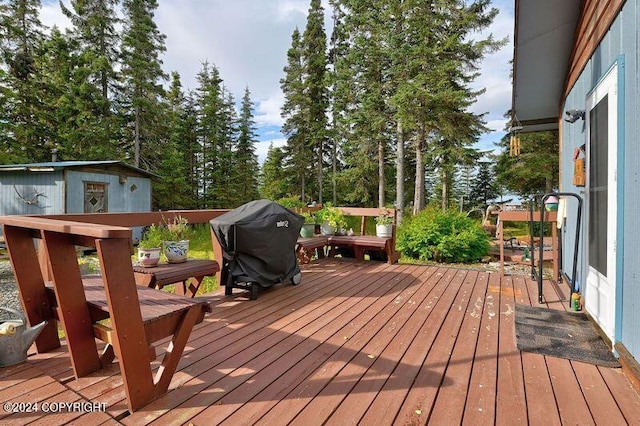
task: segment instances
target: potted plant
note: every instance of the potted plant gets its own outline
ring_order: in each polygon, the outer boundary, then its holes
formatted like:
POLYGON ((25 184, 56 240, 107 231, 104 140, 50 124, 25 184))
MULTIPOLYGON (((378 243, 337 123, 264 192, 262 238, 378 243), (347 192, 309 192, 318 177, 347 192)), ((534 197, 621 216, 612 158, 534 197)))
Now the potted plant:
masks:
POLYGON ((139 242, 138 247, 138 261, 142 267, 156 267, 159 261, 161 249, 164 238, 163 227, 152 224, 139 242))
POLYGON ((389 214, 387 210, 382 210, 376 218, 376 235, 379 237, 388 238, 392 237, 393 233, 393 216, 389 214))
POLYGON ((337 232, 335 231, 345 228, 347 224, 343 214, 339 208, 327 206, 319 210, 317 214, 319 221, 321 225, 321 231, 322 235, 333 235, 337 232))
POLYGON ((305 222, 302 227, 300 232, 300 236, 304 238, 309 238, 315 236, 315 232, 316 220, 315 215, 304 211, 301 215, 305 218, 305 222))
POLYGON ((179 215, 176 216, 170 221, 166 223, 166 239, 163 244, 163 252, 169 263, 181 263, 186 261, 189 247, 189 239, 193 233, 187 219, 179 215))

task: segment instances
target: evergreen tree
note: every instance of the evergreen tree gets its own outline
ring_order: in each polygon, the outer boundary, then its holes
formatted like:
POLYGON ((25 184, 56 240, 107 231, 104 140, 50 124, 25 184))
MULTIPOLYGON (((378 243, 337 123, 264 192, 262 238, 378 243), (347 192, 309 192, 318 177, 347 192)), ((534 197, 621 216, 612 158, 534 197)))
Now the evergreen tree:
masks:
POLYGON ((394 94, 393 102, 405 129, 411 129, 415 135, 416 169, 416 184, 414 202, 414 214, 424 206, 424 150, 431 149, 430 157, 437 160, 436 166, 442 173, 442 197, 443 209, 448 205, 450 176, 461 154, 471 153, 468 149, 484 129, 482 116, 469 113, 467 109, 483 91, 472 91, 468 85, 476 78, 479 62, 485 54, 499 48, 503 42, 495 41, 492 36, 477 40, 472 39, 470 35, 490 25, 497 13, 497 9, 490 8, 490 0, 479 0, 469 3, 458 0, 440 0, 429 2, 417 0, 403 0, 402 6, 406 40, 399 52, 407 58, 407 75, 394 94))
POLYGON ((98 91, 100 96, 95 98, 93 107, 84 113, 93 115, 98 126, 91 133, 92 137, 91 144, 100 147, 102 158, 115 158, 118 154, 114 151, 113 142, 118 136, 116 118, 113 114, 112 103, 113 94, 118 90, 118 78, 115 68, 118 62, 120 38, 115 29, 119 21, 116 15, 116 6, 120 4, 118 0, 72 0, 70 10, 61 1, 60 5, 64 14, 70 19, 74 26, 72 35, 78 44, 78 53, 82 58, 82 63, 88 74, 85 85, 92 84, 98 91))
POLYGON ((188 127, 185 123, 185 98, 178 73, 174 71, 171 75, 171 85, 167 95, 169 107, 168 115, 170 132, 168 142, 164 145, 162 156, 159 162, 157 172, 160 178, 153 183, 153 200, 154 208, 163 210, 174 209, 187 209, 195 207, 193 203, 190 182, 190 174, 188 150, 188 146, 185 142, 190 140, 188 127))
POLYGON ((327 56, 326 51, 327 41, 324 29, 324 11, 320 0, 311 0, 301 47, 304 70, 303 82, 305 97, 302 105, 307 123, 308 134, 307 138, 316 159, 317 185, 317 199, 321 204, 323 200, 325 153, 327 149, 327 128, 328 94, 326 71, 327 65, 327 56))
POLYGON ((98 141, 96 135, 100 133, 100 119, 93 113, 100 102, 100 94, 96 87, 88 82, 86 57, 78 53, 80 49, 76 41, 62 34, 57 28, 53 28, 50 36, 45 42, 36 62, 41 72, 39 86, 42 112, 40 122, 43 127, 47 145, 58 150, 59 157, 66 160, 82 160, 105 159, 106 146, 98 141))
POLYGON ((261 197, 272 200, 277 200, 285 197, 290 194, 288 191, 287 175, 284 169, 285 153, 283 149, 270 144, 266 157, 261 170, 261 184, 260 189, 261 197))
POLYGON ((337 126, 346 130, 346 141, 343 148, 345 168, 340 180, 350 181, 352 190, 345 197, 346 202, 372 205, 376 199, 379 206, 384 206, 386 202, 387 159, 389 152, 389 141, 394 139, 395 125, 389 105, 390 50, 388 42, 392 20, 389 11, 388 2, 381 0, 344 0, 336 2, 344 11, 343 30, 349 42, 348 50, 336 60, 337 96, 344 98, 335 100, 346 106, 337 126), (378 180, 370 178, 377 175, 378 180))
POLYGON ((493 164, 487 161, 482 161, 478 163, 478 170, 477 174, 473 180, 470 192, 470 206, 476 206, 483 209, 487 207, 489 201, 497 199, 499 195, 493 164))
POLYGON ((292 179, 291 193, 299 192, 301 200, 307 200, 307 190, 308 174, 312 166, 310 160, 312 149, 309 143, 309 132, 305 109, 306 99, 304 84, 304 73, 302 59, 302 50, 299 29, 293 30, 291 46, 287 53, 287 63, 284 69, 285 76, 280 82, 285 100, 280 114, 284 120, 282 131, 287 138, 285 168, 292 179))
POLYGON ((254 114, 253 110, 254 106, 250 96, 251 96, 248 86, 246 87, 242 101, 238 126, 238 138, 235 156, 235 170, 238 186, 236 194, 238 198, 237 203, 239 205, 258 198, 258 160, 255 152, 256 134, 255 122, 253 118, 254 114))
POLYGON ((126 129, 125 140, 133 140, 133 145, 129 153, 136 167, 142 166, 152 170, 157 167, 161 150, 157 149, 166 141, 165 125, 165 110, 162 102, 165 94, 161 83, 167 79, 161 67, 160 54, 165 51, 165 36, 160 33, 153 19, 158 5, 156 0, 123 0, 123 7, 125 16, 122 48, 124 88, 121 101, 126 129))
POLYGON ((4 145, 2 150, 8 160, 14 162, 42 161, 48 160, 52 146, 46 143, 48 136, 40 120, 43 110, 41 102, 41 92, 39 87, 40 75, 36 61, 41 52, 44 29, 39 19, 40 0, 12 0, 2 5, 0 23, 2 40, 0 44, 1 52, 0 59, 6 66, 6 72, 2 70, 2 104, 6 108, 2 123, 7 132, 3 138, 4 145))
POLYGON ((238 121, 237 112, 235 108, 235 100, 232 94, 223 87, 222 92, 223 100, 223 108, 220 112, 219 116, 220 124, 220 131, 218 138, 221 149, 218 154, 221 179, 214 184, 214 198, 218 200, 217 208, 233 208, 240 205, 239 198, 239 191, 241 184, 238 174, 238 165, 236 161, 236 152, 238 136, 238 121))
POLYGON ((498 157, 496 165, 496 173, 499 184, 509 191, 516 194, 525 199, 537 194, 551 192, 558 187, 559 166, 558 159, 558 135, 557 131, 520 134, 521 152, 519 156, 513 157, 509 156, 509 135, 505 136, 498 145, 503 149, 498 157))

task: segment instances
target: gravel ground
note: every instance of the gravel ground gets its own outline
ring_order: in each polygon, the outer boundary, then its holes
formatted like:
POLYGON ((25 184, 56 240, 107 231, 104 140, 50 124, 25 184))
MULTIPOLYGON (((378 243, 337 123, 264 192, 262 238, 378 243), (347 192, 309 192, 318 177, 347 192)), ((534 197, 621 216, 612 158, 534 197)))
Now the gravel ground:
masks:
MULTIPOLYGON (((7 307, 22 311, 20 302, 11 265, 8 260, 2 260, 0 263, 0 307, 7 307)), ((4 311, 0 311, 0 321, 10 318, 15 318, 15 315, 8 313, 4 311)))

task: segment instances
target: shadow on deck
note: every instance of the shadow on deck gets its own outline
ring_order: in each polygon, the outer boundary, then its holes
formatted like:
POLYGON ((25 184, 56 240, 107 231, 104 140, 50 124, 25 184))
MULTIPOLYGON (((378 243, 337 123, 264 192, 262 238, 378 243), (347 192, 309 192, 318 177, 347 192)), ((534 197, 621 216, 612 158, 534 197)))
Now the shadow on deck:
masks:
MULTIPOLYGON (((325 422, 375 424, 564 424, 640 424, 640 398, 619 370, 517 351, 513 324, 515 304, 534 304, 537 297, 536 283, 525 277, 432 266, 399 265, 331 259, 305 266, 300 286, 279 286, 264 291, 256 301, 247 301, 248 294, 224 296, 223 291, 208 295, 214 309, 192 333, 168 393, 134 414, 128 413, 117 364, 81 379, 74 379, 64 346, 56 352, 30 356, 28 363, 0 369, 0 402, 87 402, 56 413, 35 412, 10 414, 0 409, 0 423, 21 424, 40 422, 49 425, 71 422, 142 424, 321 424, 325 422), (86 413, 92 405, 100 409, 103 402, 107 412, 86 413)), ((545 282, 546 307, 566 310, 566 294, 557 294, 560 289, 545 282)))

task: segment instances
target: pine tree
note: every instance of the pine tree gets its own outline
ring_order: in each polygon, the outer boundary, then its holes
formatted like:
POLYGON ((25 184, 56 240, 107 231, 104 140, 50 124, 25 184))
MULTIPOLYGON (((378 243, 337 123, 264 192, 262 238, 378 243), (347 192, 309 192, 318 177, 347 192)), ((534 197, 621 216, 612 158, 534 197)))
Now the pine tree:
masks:
POLYGON ((327 67, 327 58, 326 49, 327 41, 324 29, 324 11, 320 0, 311 0, 306 26, 303 36, 301 48, 304 68, 304 76, 303 81, 305 97, 305 103, 301 105, 306 116, 308 132, 308 141, 314 153, 316 164, 318 202, 323 203, 325 153, 327 149, 327 128, 328 94, 326 71, 327 67))
POLYGON ((161 178, 156 180, 153 185, 153 200, 154 208, 163 210, 172 209, 188 209, 194 207, 190 182, 190 174, 188 149, 189 133, 188 126, 184 124, 185 116, 185 98, 178 73, 174 71, 171 75, 171 85, 167 95, 169 106, 168 118, 170 131, 168 142, 164 145, 162 156, 158 165, 157 173, 161 178))
POLYGON ((238 126, 238 138, 235 156, 235 169, 238 184, 237 193, 238 200, 237 204, 239 205, 258 198, 258 160, 255 152, 256 134, 256 130, 253 112, 254 105, 251 99, 251 95, 248 87, 246 87, 242 101, 238 126))
POLYGON ((343 0, 336 2, 344 12, 343 29, 350 43, 345 53, 336 60, 337 97, 336 101, 344 105, 344 111, 339 120, 338 127, 345 130, 346 141, 343 148, 345 165, 346 170, 342 173, 341 180, 353 182, 350 193, 345 194, 345 200, 351 203, 372 204, 376 198, 378 206, 384 206, 386 202, 387 158, 389 153, 389 142, 394 138, 395 126, 389 106, 389 73, 390 65, 389 32, 392 26, 387 2, 382 0, 343 0), (377 175, 378 179, 370 179, 377 175))
POLYGON ((478 163, 478 169, 477 174, 473 180, 470 192, 470 206, 476 206, 483 209, 487 207, 489 201, 494 200, 499 196, 498 186, 497 186, 493 163, 486 161, 482 161, 478 163))
POLYGON ((558 185, 559 168, 558 157, 558 131, 543 132, 529 133, 520 135, 521 149, 520 155, 516 157, 509 156, 509 135, 505 136, 498 145, 503 149, 496 162, 496 173, 499 184, 509 191, 516 194, 525 199, 537 194, 552 192, 558 185))
POLYGON ((124 138, 133 140, 133 146, 129 153, 136 167, 143 166, 152 170, 157 167, 159 151, 158 146, 165 142, 165 133, 163 132, 165 112, 162 102, 165 94, 161 83, 168 78, 161 68, 160 54, 165 51, 165 36, 160 33, 153 19, 158 5, 156 0, 123 0, 123 6, 125 17, 122 47, 124 88, 121 101, 127 133, 124 138))
POLYGON ((118 76, 115 70, 120 52, 119 42, 120 38, 116 30, 116 26, 120 22, 116 15, 116 9, 119 0, 72 0, 70 10, 61 1, 60 5, 64 14, 70 19, 74 26, 72 36, 78 42, 78 55, 82 57, 82 62, 87 74, 85 85, 94 85, 99 94, 94 101, 93 108, 84 112, 85 115, 93 115, 98 126, 91 133, 91 144, 101 148, 103 158, 112 158, 118 155, 113 145, 114 139, 118 137, 116 118, 113 114, 112 103, 113 94, 118 90, 118 76))
POLYGON ((2 71, 2 102, 6 110, 3 126, 8 132, 4 138, 5 145, 2 150, 10 161, 24 162, 35 161, 43 161, 49 158, 49 151, 52 147, 47 141, 46 129, 39 120, 42 114, 41 93, 39 87, 40 75, 36 59, 41 53, 44 29, 39 19, 40 0, 12 0, 2 5, 0 20, 2 40, 0 44, 2 50, 0 59, 6 66, 7 72, 2 71))
POLYGON ((304 90, 304 73, 302 59, 302 50, 299 29, 293 30, 291 46, 287 53, 287 63, 284 69, 285 76, 280 82, 285 100, 280 114, 284 120, 282 131, 287 138, 285 167, 288 173, 292 178, 292 189, 288 192, 300 194, 302 200, 307 200, 307 189, 308 175, 312 165, 310 160, 312 149, 310 145, 308 136, 309 132, 305 109, 306 97, 304 90))
POLYGON ((287 188, 289 186, 286 180, 286 173, 283 166, 286 154, 282 148, 276 147, 270 144, 265 161, 262 166, 261 173, 261 180, 260 189, 261 197, 272 200, 277 200, 290 195, 287 188))
POLYGON ((469 3, 453 0, 440 0, 429 2, 418 0, 402 0, 402 6, 406 40, 399 52, 406 57, 407 75, 394 94, 393 103, 397 109, 397 114, 406 130, 410 129, 415 134, 416 170, 416 182, 414 202, 414 214, 424 206, 424 151, 431 150, 430 157, 438 160, 435 165, 442 173, 442 197, 443 209, 448 205, 448 183, 459 157, 477 138, 484 129, 482 117, 468 112, 468 108, 483 91, 473 91, 468 86, 477 76, 478 65, 483 56, 501 46, 503 42, 494 40, 492 36, 477 40, 470 37, 471 33, 479 31, 488 26, 497 14, 497 9, 489 8, 490 0, 479 0, 469 3))

